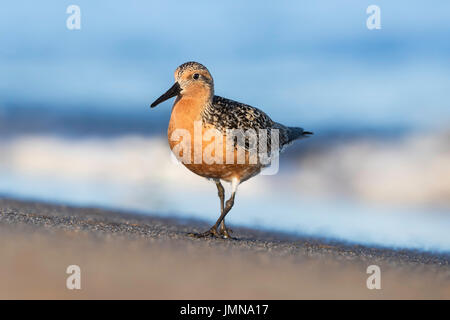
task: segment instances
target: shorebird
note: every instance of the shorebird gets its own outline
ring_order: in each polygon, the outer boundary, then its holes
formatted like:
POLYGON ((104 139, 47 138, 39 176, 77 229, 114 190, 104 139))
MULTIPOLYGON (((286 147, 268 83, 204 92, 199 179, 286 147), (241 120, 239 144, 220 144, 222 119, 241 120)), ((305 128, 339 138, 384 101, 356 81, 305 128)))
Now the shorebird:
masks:
MULTIPOLYGON (((259 130, 277 131, 279 148, 277 152, 281 151, 283 147, 298 139, 306 137, 313 133, 298 127, 288 127, 273 121, 267 114, 255 107, 214 95, 214 81, 208 69, 200 63, 194 62, 186 62, 178 67, 174 72, 175 82, 171 88, 152 103, 151 109, 162 102, 176 96, 172 110, 168 129, 169 145, 173 152, 180 141, 171 138, 177 131, 188 132, 193 138, 196 134, 195 123, 200 124, 202 135, 212 129, 221 133, 225 140, 231 129, 261 131, 259 130)), ((225 217, 233 206, 238 185, 259 173, 267 165, 261 161, 251 163, 249 145, 246 140, 245 145, 236 143, 233 137, 233 162, 221 161, 213 163, 202 161, 200 163, 195 161, 195 148, 188 148, 186 153, 188 161, 182 162, 188 169, 198 175, 214 181, 217 187, 221 210, 220 216, 214 225, 207 232, 189 234, 196 237, 215 237, 230 238, 231 230, 225 226, 225 217), (231 182, 231 196, 225 203, 225 192, 221 181, 231 182), (244 148, 245 163, 236 162, 239 148, 244 148)), ((201 155, 208 146, 201 145, 201 155)), ((216 150, 211 153, 217 155, 220 150, 216 150)), ((275 149, 269 146, 270 151, 275 149)))

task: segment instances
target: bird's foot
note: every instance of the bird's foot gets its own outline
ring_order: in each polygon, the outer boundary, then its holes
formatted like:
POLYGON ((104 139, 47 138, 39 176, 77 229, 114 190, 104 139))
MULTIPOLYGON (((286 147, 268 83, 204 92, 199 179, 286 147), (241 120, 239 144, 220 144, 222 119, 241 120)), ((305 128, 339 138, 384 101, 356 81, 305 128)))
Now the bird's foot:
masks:
POLYGON ((229 228, 221 228, 219 231, 220 235, 225 239, 233 239, 233 236, 232 238, 231 233, 233 233, 233 230, 229 228))
POLYGON ((188 233, 188 237, 189 236, 196 238, 200 238, 215 237, 220 238, 223 236, 217 232, 217 228, 213 227, 212 228, 205 232, 201 233, 188 233))

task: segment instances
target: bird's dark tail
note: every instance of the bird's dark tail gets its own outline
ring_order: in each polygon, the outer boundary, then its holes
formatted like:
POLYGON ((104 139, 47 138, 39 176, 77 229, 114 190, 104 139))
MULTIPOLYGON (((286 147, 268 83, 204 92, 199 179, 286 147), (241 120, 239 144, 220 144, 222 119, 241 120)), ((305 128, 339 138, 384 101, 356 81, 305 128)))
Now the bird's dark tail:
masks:
POLYGON ((295 127, 287 127, 288 131, 287 131, 289 142, 299 139, 308 137, 311 135, 313 135, 313 132, 307 131, 306 132, 303 128, 295 127))

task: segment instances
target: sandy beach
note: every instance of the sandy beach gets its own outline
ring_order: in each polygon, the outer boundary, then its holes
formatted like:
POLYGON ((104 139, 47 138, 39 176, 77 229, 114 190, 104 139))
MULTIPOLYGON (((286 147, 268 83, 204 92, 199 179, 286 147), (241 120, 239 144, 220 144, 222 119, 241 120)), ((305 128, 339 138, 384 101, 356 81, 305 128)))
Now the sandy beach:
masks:
POLYGON ((80 208, 1 198, 0 203, 0 299, 199 299, 345 299, 349 298, 366 299, 450 299, 450 256, 403 250, 391 250, 358 246, 233 227, 235 240, 211 239, 192 239, 186 233, 205 229, 208 225, 201 221, 179 220, 89 208, 80 208), (81 290, 67 290, 66 285, 66 267, 77 264, 81 269, 81 290), (366 270, 369 265, 378 265, 381 269, 381 290, 368 290, 366 284, 368 276, 366 270))

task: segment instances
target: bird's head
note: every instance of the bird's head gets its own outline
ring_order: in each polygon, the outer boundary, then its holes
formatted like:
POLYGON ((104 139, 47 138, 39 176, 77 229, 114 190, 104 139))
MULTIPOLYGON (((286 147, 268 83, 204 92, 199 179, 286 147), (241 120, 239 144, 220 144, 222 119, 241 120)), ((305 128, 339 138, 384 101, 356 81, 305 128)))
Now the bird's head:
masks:
POLYGON ((214 84, 213 79, 207 68, 201 64, 196 62, 186 62, 178 67, 174 72, 175 81, 174 85, 166 92, 151 104, 152 108, 164 101, 176 96, 190 97, 194 98, 205 99, 205 101, 212 99, 214 92, 214 84))

